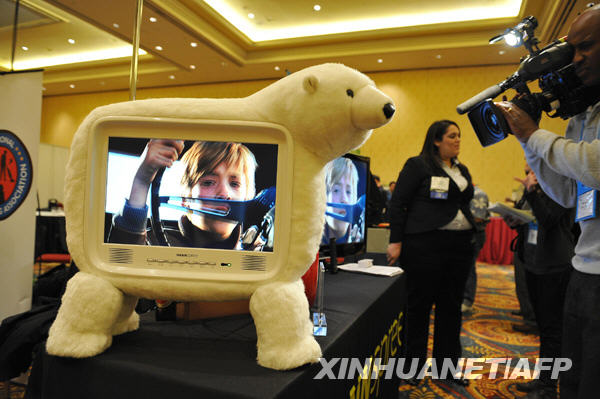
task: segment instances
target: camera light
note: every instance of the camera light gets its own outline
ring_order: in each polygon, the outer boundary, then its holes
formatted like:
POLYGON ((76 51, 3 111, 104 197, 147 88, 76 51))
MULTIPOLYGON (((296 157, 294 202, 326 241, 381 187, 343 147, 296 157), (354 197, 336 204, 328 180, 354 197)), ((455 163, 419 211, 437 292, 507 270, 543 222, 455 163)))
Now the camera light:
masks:
POLYGON ((511 46, 512 47, 516 47, 520 46, 523 42, 523 39, 521 33, 511 29, 505 34, 504 35, 504 39, 507 45, 511 46))

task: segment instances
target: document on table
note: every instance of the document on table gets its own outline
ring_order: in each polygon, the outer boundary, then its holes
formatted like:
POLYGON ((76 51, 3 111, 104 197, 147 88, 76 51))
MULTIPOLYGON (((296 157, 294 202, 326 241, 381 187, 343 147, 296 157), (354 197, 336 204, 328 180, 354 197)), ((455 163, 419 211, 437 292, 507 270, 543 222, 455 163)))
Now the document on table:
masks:
POLYGON ((388 266, 378 266, 374 265, 369 267, 360 266, 359 264, 355 263, 346 263, 348 264, 339 265, 338 268, 345 271, 360 273, 385 276, 391 277, 403 273, 403 271, 400 267, 388 266))

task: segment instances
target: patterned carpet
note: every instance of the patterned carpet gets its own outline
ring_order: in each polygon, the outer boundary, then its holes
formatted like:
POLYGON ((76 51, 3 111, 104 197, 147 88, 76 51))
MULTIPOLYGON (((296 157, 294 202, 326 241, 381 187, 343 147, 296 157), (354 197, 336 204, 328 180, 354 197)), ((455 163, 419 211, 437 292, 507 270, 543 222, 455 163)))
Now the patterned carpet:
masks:
MULTIPOLYGON (((461 334, 464 358, 512 358, 511 364, 513 368, 520 358, 530 358, 530 365, 537 354, 539 341, 537 336, 519 333, 512 330, 512 324, 522 322, 521 318, 510 313, 518 308, 518 303, 515 295, 513 266, 477 264, 477 292, 473 312, 463 316, 463 328, 461 334)), ((518 398, 526 395, 516 390, 515 383, 524 381, 523 379, 513 380, 503 378, 506 369, 500 364, 495 379, 489 379, 489 370, 481 370, 482 378, 473 381, 465 388, 426 378, 416 387, 405 384, 400 385, 400 398, 416 399, 460 398, 491 399, 518 398)), ((432 347, 432 339, 428 342, 430 352, 432 347)), ((509 375, 514 370, 510 368, 509 375)))

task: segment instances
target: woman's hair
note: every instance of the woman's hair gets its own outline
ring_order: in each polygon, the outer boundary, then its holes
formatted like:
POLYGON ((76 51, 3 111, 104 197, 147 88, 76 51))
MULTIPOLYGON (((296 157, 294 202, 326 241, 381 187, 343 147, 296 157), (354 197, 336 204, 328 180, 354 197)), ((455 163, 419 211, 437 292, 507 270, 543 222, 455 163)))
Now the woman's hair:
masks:
POLYGON ((326 191, 328 195, 332 188, 344 175, 348 175, 352 190, 352 196, 353 200, 357 199, 358 172, 356 167, 352 161, 348 158, 340 157, 328 163, 325 168, 326 176, 326 191))
MULTIPOLYGON (((424 143, 420 154, 424 157, 426 161, 432 168, 436 169, 440 168, 440 163, 441 159, 439 155, 439 149, 435 144, 436 141, 441 141, 449 126, 454 125, 460 130, 456 122, 449 120, 440 120, 432 123, 428 129, 424 143)), ((456 160, 456 158, 452 158, 453 164, 456 160)))
POLYGON ((181 158, 185 168, 181 181, 181 183, 186 189, 190 190, 199 182, 201 178, 210 173, 223 162, 228 167, 233 167, 241 170, 246 184, 246 199, 250 199, 254 197, 255 193, 255 171, 257 167, 257 163, 253 154, 245 145, 239 143, 223 142, 211 142, 197 141, 192 146, 181 158))

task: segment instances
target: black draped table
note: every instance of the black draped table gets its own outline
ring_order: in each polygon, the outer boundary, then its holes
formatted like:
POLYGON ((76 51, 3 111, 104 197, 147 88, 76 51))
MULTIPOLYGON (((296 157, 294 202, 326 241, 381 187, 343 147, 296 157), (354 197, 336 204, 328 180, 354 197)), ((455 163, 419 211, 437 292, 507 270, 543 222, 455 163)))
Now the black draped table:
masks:
MULTIPOLYGON (((77 359, 56 357, 40 352, 34 361, 28 388, 28 398, 119 399, 190 398, 397 398, 398 377, 386 379, 383 371, 378 379, 362 379, 357 375, 345 379, 313 378, 324 370, 320 362, 288 371, 275 371, 261 367, 256 362, 256 334, 253 322, 248 314, 196 321, 156 322, 149 314, 141 318, 140 330, 115 337, 112 346, 104 353, 93 358, 77 359)), ((364 360, 369 357, 400 358, 403 337, 404 311, 406 301, 405 278, 403 274, 395 277, 379 277, 340 271, 336 274, 325 274, 325 309, 328 325, 328 336, 316 338, 323 350, 323 358, 332 365, 332 374, 339 375, 341 360, 333 364, 333 359, 346 357, 364 360)))
POLYGON ((51 212, 44 211, 36 213, 36 227, 35 248, 36 256, 46 253, 67 254, 68 250, 66 242, 66 237, 65 218, 63 212, 51 212))

